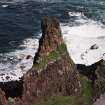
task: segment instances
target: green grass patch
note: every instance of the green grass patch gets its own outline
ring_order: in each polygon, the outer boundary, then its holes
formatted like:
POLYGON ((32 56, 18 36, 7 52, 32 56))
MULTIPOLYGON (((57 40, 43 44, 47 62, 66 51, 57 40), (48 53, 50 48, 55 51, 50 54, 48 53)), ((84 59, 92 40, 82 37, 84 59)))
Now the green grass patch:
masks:
POLYGON ((52 62, 56 60, 61 57, 62 54, 66 54, 67 53, 67 49, 65 44, 63 42, 60 46, 59 44, 59 47, 55 50, 51 52, 46 56, 41 57, 39 63, 33 65, 35 66, 32 66, 39 70, 45 68, 43 67, 47 67, 45 66, 50 62, 52 62))
POLYGON ((82 98, 84 101, 85 105, 91 105, 92 104, 93 94, 93 90, 92 85, 90 80, 89 80, 85 77, 81 77, 82 89, 82 98))
MULTIPOLYGON (((56 98, 51 100, 51 99, 47 101, 43 101, 36 105, 74 105, 74 101, 76 105, 76 103, 77 97, 73 96, 72 97, 68 96, 62 96, 60 97, 56 97, 56 98)), ((34 104, 33 103, 33 105, 34 105, 34 104)))

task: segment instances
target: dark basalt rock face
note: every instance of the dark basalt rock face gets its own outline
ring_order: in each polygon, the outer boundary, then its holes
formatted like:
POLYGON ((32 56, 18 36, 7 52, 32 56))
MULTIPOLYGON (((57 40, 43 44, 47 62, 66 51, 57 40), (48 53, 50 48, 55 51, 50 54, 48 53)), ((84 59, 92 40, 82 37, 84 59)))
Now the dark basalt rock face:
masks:
POLYGON ((10 97, 15 98, 16 97, 20 97, 21 98, 22 97, 23 87, 23 81, 21 80, 19 81, 14 81, 6 82, 4 83, 0 82, 0 88, 5 92, 5 96, 6 98, 10 97))
POLYGON ((77 65, 77 69, 78 69, 80 73, 88 77, 92 82, 93 89, 94 91, 93 92, 94 98, 93 96, 93 101, 95 101, 100 98, 101 95, 105 94, 105 61, 103 60, 101 60, 97 62, 96 63, 89 66, 81 65, 82 64, 77 65))
POLYGON ((94 85, 94 83, 97 78, 96 69, 97 71, 98 67, 101 63, 101 61, 99 61, 89 66, 86 66, 81 64, 77 64, 77 68, 80 74, 82 74, 90 79, 93 83, 94 85))
MULTIPOLYGON (((61 31, 59 23, 57 19, 53 18, 44 17, 41 24, 42 32, 42 36, 39 42, 39 48, 34 58, 34 61, 32 69, 27 72, 28 73, 24 75, 23 82, 22 96, 20 97, 16 97, 13 99, 13 103, 9 105, 37 105, 38 101, 39 100, 44 97, 63 96, 68 96, 72 95, 73 96, 77 96, 80 94, 80 90, 81 86, 79 74, 77 70, 75 65, 69 56, 65 45, 62 38, 61 31)), ((6 104, 1 104, 4 105, 8 105, 6 104)), ((9 102, 10 101, 6 102, 9 103, 9 102)))
POLYGON ((92 45, 90 48, 91 50, 95 50, 99 48, 100 47, 96 44, 92 45))
POLYGON ((13 99, 17 98, 18 99, 19 97, 19 100, 22 96, 23 90, 23 82, 21 79, 20 81, 16 81, 4 82, 0 82, 0 105, 15 105, 15 100, 13 99), (14 104, 10 104, 10 101, 9 103, 8 98, 10 98, 10 96, 12 100, 13 100, 14 104))
POLYGON ((97 77, 96 81, 95 79, 94 88, 94 93, 95 99, 99 98, 101 95, 105 93, 105 61, 103 60, 101 60, 100 62, 100 66, 99 64, 98 67, 96 71, 95 70, 97 77))

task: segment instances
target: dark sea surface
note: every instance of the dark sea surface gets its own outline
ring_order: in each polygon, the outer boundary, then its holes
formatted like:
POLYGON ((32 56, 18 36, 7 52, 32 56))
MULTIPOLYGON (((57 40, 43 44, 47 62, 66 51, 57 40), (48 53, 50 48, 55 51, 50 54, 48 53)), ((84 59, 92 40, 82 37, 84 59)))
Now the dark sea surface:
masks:
MULTIPOLYGON (((17 51, 20 55, 20 52, 29 48, 25 48, 29 46, 24 46, 24 43, 27 43, 27 39, 39 38, 41 30, 40 29, 40 24, 42 17, 47 15, 50 16, 57 17, 60 21, 62 23, 66 23, 71 22, 73 26, 74 25, 80 25, 74 21, 78 18, 75 15, 70 17, 69 12, 74 13, 83 13, 85 17, 86 18, 91 19, 95 21, 97 21, 103 24, 105 24, 105 0, 0 0, 0 69, 3 71, 7 71, 11 69, 11 68, 14 69, 14 66, 12 65, 17 65, 18 60, 17 57, 18 54, 16 53, 17 51), (3 67, 4 65, 8 67, 3 67)), ((30 40, 29 40, 29 41, 33 42, 30 40)))
MULTIPOLYGON (((37 37, 40 30, 40 21, 42 17, 46 15, 51 16, 57 17, 62 22, 66 22, 69 20, 70 20, 68 13, 69 12, 82 12, 89 18, 91 18, 95 20, 100 21, 104 24, 105 22, 105 0, 32 0, 34 1, 28 0, 30 1, 26 0, 0 0, 0 53, 10 52, 11 50, 15 50, 17 49, 19 44, 22 44, 22 41, 26 38, 34 36, 37 37), (11 43, 11 41, 15 41, 14 45, 13 46, 9 43, 11 43), (9 5, 6 7, 2 7, 6 5, 9 5)), ((74 21, 72 20, 76 18, 74 16, 74 18, 72 17, 71 21, 74 21)))

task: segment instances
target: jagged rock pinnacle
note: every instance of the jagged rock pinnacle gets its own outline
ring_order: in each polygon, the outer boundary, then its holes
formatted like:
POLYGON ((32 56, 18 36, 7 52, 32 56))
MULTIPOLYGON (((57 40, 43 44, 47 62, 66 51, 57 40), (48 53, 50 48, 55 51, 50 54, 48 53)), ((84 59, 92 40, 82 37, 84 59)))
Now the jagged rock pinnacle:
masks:
POLYGON ((63 41, 61 33, 60 24, 59 26, 59 21, 55 18, 50 18, 46 16, 47 17, 43 17, 41 24, 42 34, 42 36, 39 42, 39 48, 34 60, 35 62, 38 58, 37 57, 44 55, 50 54, 49 53, 57 48, 63 41))

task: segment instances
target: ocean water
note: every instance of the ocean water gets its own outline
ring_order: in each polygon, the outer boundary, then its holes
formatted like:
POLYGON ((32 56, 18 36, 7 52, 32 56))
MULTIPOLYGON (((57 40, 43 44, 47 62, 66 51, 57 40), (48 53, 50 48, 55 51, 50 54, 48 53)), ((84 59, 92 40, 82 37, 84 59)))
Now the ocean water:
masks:
POLYGON ((87 66, 88 66, 102 59, 105 59, 105 0, 0 0, 0 82, 6 82, 15 80, 19 80, 23 74, 27 72, 32 66, 33 62, 33 58, 38 47, 38 41, 41 35, 40 25, 41 19, 42 17, 47 15, 57 17, 60 21, 63 36, 64 40, 67 45, 67 48, 71 57, 76 64, 83 64, 87 66), (28 55, 31 55, 30 59, 26 59, 28 55))

